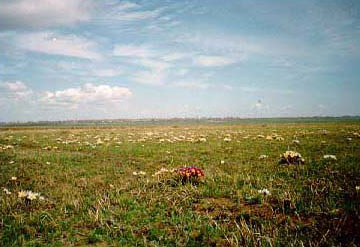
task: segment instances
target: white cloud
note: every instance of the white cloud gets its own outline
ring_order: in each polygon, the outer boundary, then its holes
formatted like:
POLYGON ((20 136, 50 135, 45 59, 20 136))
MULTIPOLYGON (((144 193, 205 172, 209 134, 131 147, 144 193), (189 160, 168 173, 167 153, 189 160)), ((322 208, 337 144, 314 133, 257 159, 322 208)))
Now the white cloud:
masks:
MULTIPOLYGON (((33 91, 26 86, 24 82, 18 81, 14 81, 16 82, 6 82, 0 83, 0 89, 4 95, 3 95, 5 98, 18 100, 25 99, 32 95, 33 93, 33 91)), ((1 96, 1 91, 0 94, 1 96)))
POLYGON ((255 93, 263 90, 265 90, 258 87, 250 85, 248 86, 240 86, 239 89, 244 92, 249 93, 255 93))
POLYGON ((124 74, 125 71, 121 68, 113 65, 109 63, 105 60, 100 61, 98 64, 97 61, 89 63, 89 62, 85 60, 71 61, 63 60, 59 60, 56 64, 54 72, 57 74, 67 74, 73 76, 80 77, 78 76, 87 77, 112 77, 124 74), (101 62, 105 61, 105 63, 101 62))
POLYGON ((246 60, 249 54, 263 54, 265 50, 262 42, 255 41, 243 36, 230 34, 226 34, 226 36, 215 33, 201 31, 203 32, 189 32, 176 37, 174 41, 191 44, 193 46, 198 48, 199 50, 208 51, 219 54, 231 54, 237 57, 238 60, 246 60))
POLYGON ((165 61, 174 61, 186 58, 187 57, 191 56, 191 54, 189 53, 173 52, 170 53, 165 55, 161 58, 165 61))
POLYGON ((223 89, 230 91, 233 90, 233 86, 225 84, 224 86, 223 84, 223 89))
POLYGON ((138 71, 134 74, 129 76, 135 81, 135 82, 144 84, 155 85, 164 85, 169 75, 169 68, 172 67, 172 64, 154 59, 136 59, 131 62, 133 63, 144 67, 148 69, 144 70, 138 71))
POLYGON ((147 58, 155 55, 155 53, 149 48, 145 46, 139 46, 130 44, 128 45, 121 45, 119 44, 114 46, 113 55, 116 56, 130 57, 139 58, 147 58))
POLYGON ((171 84, 171 85, 176 87, 180 87, 192 89, 205 89, 209 88, 210 85, 207 83, 206 83, 199 81, 180 81, 176 82, 171 84))
POLYGON ((125 1, 127 2, 120 2, 116 4, 111 5, 111 10, 109 13, 108 9, 105 9, 106 13, 110 19, 114 20, 123 21, 134 21, 147 19, 151 19, 156 17, 159 16, 162 11, 162 9, 160 8, 152 10, 141 10, 142 6, 138 4, 125 1))
MULTIPOLYGON (((164 63, 168 63, 183 59, 191 56, 193 54, 189 53, 181 52, 161 51, 153 49, 151 46, 145 45, 123 44, 117 44, 116 46, 115 44, 113 51, 113 55, 116 56, 127 57, 137 59, 150 59, 150 58, 154 59, 154 60, 150 62, 155 62, 155 60, 160 61, 164 63)), ((146 62, 148 61, 144 61, 144 63, 146 62)))
POLYGON ((226 66, 231 64, 236 63, 236 60, 232 58, 228 57, 220 56, 199 56, 195 58, 194 59, 194 64, 199 66, 208 67, 215 67, 226 66))
POLYGON ((24 83, 20 81, 15 81, 17 82, 6 82, 2 85, 10 91, 16 92, 17 91, 23 91, 27 89, 27 87, 24 83))
POLYGON ((154 59, 138 59, 140 60, 136 60, 133 62, 137 64, 154 70, 165 70, 173 66, 171 65, 173 64, 166 62, 154 59))
POLYGON ((72 25, 76 23, 89 20, 91 15, 91 11, 93 7, 93 2, 89 0, 26 0, 2 0, 0 7, 0 29, 15 29, 38 28, 46 28, 56 26, 65 26, 72 25))
POLYGON ((125 12, 119 14, 116 18, 118 20, 128 21, 139 20, 144 19, 153 18, 159 15, 161 11, 157 10, 152 10, 154 11, 137 11, 125 13, 125 12))
POLYGON ((120 11, 132 9, 139 6, 138 4, 132 2, 124 1, 125 2, 120 2, 117 6, 116 8, 118 12, 119 11, 120 11))
POLYGON ((186 75, 189 71, 188 69, 184 68, 179 68, 173 73, 178 76, 182 76, 186 75))
POLYGON ((123 74, 123 71, 111 69, 95 69, 93 72, 94 75, 100 77, 112 77, 123 74))
POLYGON ((165 84, 165 80, 167 76, 167 72, 163 70, 145 70, 147 71, 142 71, 136 72, 136 73, 132 78, 135 82, 144 84, 155 85, 161 85, 165 84))
POLYGON ((96 51, 97 49, 97 44, 94 42, 79 36, 73 35, 58 35, 54 33, 50 32, 37 32, 28 34, 20 35, 16 38, 16 44, 21 48, 28 51, 36 52, 54 55, 58 55, 74 57, 86 59, 101 59, 102 55, 96 51))
POLYGON ((322 110, 326 109, 327 108, 326 105, 321 104, 320 103, 317 107, 322 110))
POLYGON ((163 71, 173 66, 169 61, 160 58, 161 53, 152 49, 148 46, 134 45, 131 44, 127 45, 121 45, 119 44, 114 46, 113 55, 118 56, 125 57, 129 58, 128 62, 136 65, 145 67, 151 70, 157 70, 153 72, 163 71))
POLYGON ((40 100, 42 102, 52 104, 67 104, 95 102, 111 102, 122 101, 132 96, 132 93, 130 89, 123 87, 104 85, 95 85, 88 83, 83 86, 76 88, 70 88, 63 90, 53 92, 49 91, 45 91, 42 96, 40 100))
POLYGON ((148 46, 127 44, 128 45, 119 44, 114 46, 113 55, 115 56, 119 56, 128 58, 127 62, 134 65, 138 67, 144 67, 146 70, 141 70, 129 75, 133 81, 143 84, 156 85, 164 85, 169 73, 168 69, 172 67, 172 63, 165 61, 161 59, 161 53, 152 49, 148 46))

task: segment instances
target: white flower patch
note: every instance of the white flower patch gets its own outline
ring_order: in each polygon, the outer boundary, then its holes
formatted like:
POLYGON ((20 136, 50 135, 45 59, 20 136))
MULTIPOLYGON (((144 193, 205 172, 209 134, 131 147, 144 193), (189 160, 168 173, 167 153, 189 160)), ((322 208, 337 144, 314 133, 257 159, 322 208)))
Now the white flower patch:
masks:
POLYGON ((337 157, 335 155, 331 155, 327 154, 328 155, 324 155, 323 158, 326 160, 337 160, 337 157))
POLYGON ((146 175, 146 172, 142 171, 136 172, 135 170, 132 174, 135 176, 142 176, 146 175))
POLYGON ((3 190, 6 195, 11 195, 12 193, 6 188, 3 189, 3 190))
POLYGON ((263 194, 265 196, 271 195, 270 191, 267 189, 265 188, 261 190, 258 190, 258 193, 263 194))
POLYGON ((42 196, 40 196, 40 193, 35 193, 31 191, 22 191, 18 192, 18 198, 23 198, 27 199, 31 201, 39 199, 37 200, 44 200, 46 199, 42 196))
POLYGON ((207 139, 205 137, 201 137, 200 139, 199 137, 199 142, 207 142, 207 139))
POLYGON ((169 170, 163 167, 158 171, 156 172, 151 176, 156 177, 154 176, 159 176, 166 173, 171 173, 175 171, 174 169, 169 170))
POLYGON ((293 140, 292 142, 296 144, 300 144, 300 141, 298 140, 293 140))
POLYGON ((286 152, 280 155, 280 159, 279 163, 282 164, 303 164, 305 163, 305 159, 303 158, 302 157, 300 153, 293 151, 286 151, 286 152))

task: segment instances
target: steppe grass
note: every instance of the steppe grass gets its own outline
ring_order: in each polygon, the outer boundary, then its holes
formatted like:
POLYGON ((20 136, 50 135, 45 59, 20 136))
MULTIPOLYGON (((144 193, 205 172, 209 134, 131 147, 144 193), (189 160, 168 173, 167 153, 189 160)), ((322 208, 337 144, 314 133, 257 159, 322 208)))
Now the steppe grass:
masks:
POLYGON ((299 124, 273 124, 148 126, 100 128, 96 127, 58 128, 25 128, 17 127, 0 129, 0 151, 1 221, 0 246, 359 246, 360 238, 360 123, 299 124), (180 182, 170 170, 184 166, 195 166, 204 170, 205 176, 198 184, 180 182), (304 165, 279 165, 279 158, 287 149, 300 153, 305 160, 304 165), (19 197, 19 191, 31 191, 44 197, 31 200, 19 197), (336 160, 323 159, 326 154, 336 155, 336 160), (169 170, 163 174, 152 176, 162 168, 169 170))

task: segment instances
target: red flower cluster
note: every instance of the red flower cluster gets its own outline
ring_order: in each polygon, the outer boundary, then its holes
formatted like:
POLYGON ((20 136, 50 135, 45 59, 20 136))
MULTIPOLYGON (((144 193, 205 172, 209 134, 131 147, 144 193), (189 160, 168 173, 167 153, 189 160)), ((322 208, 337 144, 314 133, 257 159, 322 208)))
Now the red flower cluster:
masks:
POLYGON ((204 175, 204 173, 200 168, 196 167, 182 167, 178 169, 177 170, 177 171, 180 175, 181 176, 183 181, 196 180, 197 180, 201 179, 204 175))

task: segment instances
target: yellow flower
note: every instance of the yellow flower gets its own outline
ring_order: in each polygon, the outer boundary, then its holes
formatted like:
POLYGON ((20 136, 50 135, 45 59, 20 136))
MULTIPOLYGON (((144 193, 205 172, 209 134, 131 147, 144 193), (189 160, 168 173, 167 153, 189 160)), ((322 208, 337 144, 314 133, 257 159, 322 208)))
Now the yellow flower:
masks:
POLYGON ((19 192, 18 193, 18 197, 20 198, 24 198, 29 194, 25 191, 21 191, 19 192))

